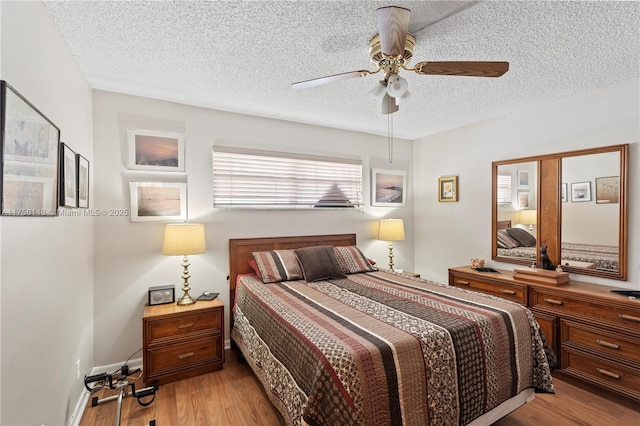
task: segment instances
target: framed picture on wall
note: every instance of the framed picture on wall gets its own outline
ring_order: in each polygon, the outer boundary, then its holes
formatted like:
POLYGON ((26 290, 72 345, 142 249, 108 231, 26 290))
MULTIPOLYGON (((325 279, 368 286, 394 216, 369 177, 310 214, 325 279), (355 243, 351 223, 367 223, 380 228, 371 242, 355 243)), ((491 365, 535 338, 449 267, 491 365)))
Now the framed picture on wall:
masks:
POLYGON ((0 190, 2 197, 2 215, 13 216, 53 216, 57 215, 58 199, 58 172, 60 137, 60 129, 5 81, 0 81, 0 122, 2 126, 0 130, 0 141, 2 152, 2 181, 0 190))
POLYGON ((438 187, 438 202, 458 202, 458 176, 447 176, 439 178, 438 187))
POLYGON ((60 206, 71 207, 77 207, 77 175, 76 154, 66 143, 61 143, 60 168, 60 180, 59 199, 60 206))
POLYGON ((407 189, 406 176, 406 172, 399 170, 372 169, 371 202, 372 206, 393 207, 406 206, 406 193, 407 189))
POLYGON ((529 209, 530 207, 530 192, 528 191, 518 191, 518 208, 521 209, 529 209))
POLYGON ((525 170, 518 170, 517 174, 518 178, 518 188, 529 188, 529 172, 525 170))
POLYGON ((81 155, 77 154, 76 164, 77 172, 77 193, 78 191, 77 200, 77 207, 82 208, 89 208, 89 161, 81 155))
POLYGON ((576 183, 571 183, 571 198, 572 202, 587 202, 591 201, 591 182, 580 182, 576 183))
POLYGON ((561 201, 563 202, 567 202, 568 198, 567 197, 568 188, 567 187, 567 183, 562 183, 561 188, 561 201))
POLYGON ((128 168, 132 170, 140 170, 170 172, 184 172, 185 168, 184 159, 184 134, 178 133, 156 131, 135 129, 127 129, 128 147, 128 168))
POLYGON ((596 203, 600 204, 611 203, 619 203, 619 176, 615 176, 611 177, 604 177, 596 178, 596 203))
POLYGON ((143 222, 162 221, 183 220, 187 220, 187 184, 178 182, 130 182, 131 222, 143 222))

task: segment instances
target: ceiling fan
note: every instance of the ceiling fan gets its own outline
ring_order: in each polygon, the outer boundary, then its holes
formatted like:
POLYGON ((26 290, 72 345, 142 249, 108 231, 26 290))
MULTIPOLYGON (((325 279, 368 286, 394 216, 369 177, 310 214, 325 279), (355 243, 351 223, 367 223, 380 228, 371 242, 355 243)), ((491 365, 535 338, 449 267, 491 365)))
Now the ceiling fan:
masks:
POLYGON ((375 99, 382 102, 382 114, 391 114, 399 110, 398 105, 404 102, 409 96, 407 80, 399 76, 399 70, 412 71, 420 75, 441 75, 491 77, 500 77, 509 70, 509 62, 482 62, 474 61, 420 62, 411 68, 406 65, 412 60, 415 43, 415 39, 408 31, 410 12, 407 8, 395 6, 377 8, 377 25, 378 33, 369 41, 369 55, 371 60, 378 68, 372 71, 366 70, 351 71, 294 83, 290 86, 294 89, 304 89, 322 85, 341 80, 367 76, 384 70, 384 78, 369 94, 375 99))

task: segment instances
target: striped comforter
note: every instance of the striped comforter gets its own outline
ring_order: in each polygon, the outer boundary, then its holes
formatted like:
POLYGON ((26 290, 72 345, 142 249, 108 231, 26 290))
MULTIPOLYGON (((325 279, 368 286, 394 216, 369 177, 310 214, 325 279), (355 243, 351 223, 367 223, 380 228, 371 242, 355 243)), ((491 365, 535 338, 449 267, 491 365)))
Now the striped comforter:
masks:
POLYGON ((345 279, 307 283, 303 281, 264 284, 253 276, 242 276, 236 288, 235 319, 232 336, 262 382, 270 398, 289 424, 332 425, 373 425, 394 424, 417 425, 464 425, 525 389, 532 387, 539 391, 553 392, 549 366, 538 325, 526 308, 506 300, 443 285, 384 272, 352 274, 345 279))

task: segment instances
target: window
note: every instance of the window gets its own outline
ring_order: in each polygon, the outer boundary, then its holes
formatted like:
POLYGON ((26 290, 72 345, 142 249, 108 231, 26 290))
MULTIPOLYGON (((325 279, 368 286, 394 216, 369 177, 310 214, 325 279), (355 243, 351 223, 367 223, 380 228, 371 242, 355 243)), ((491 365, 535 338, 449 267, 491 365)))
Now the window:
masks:
POLYGON ((213 146, 213 207, 303 208, 340 207, 359 207, 362 203, 362 160, 354 160, 228 147, 213 146))
POLYGON ((512 201, 512 177, 510 172, 505 173, 498 173, 497 180, 497 204, 510 204, 512 201))

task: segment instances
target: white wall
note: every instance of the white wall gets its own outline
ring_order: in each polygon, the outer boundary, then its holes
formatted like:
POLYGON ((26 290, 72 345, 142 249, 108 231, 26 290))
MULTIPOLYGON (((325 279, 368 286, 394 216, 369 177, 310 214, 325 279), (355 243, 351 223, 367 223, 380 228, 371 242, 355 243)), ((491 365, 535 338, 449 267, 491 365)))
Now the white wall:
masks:
MULTIPOLYGON (((134 128, 186 133, 186 176, 178 175, 174 179, 188 181, 188 221, 205 223, 207 238, 207 254, 190 256, 191 295, 196 296, 207 290, 219 293, 225 305, 226 340, 229 336, 228 239, 235 238, 342 233, 356 233, 358 244, 368 256, 375 258, 383 264, 387 263, 387 243, 376 240, 378 217, 404 218, 407 239, 396 243, 394 262, 397 268, 413 269, 413 222, 412 189, 409 185, 408 206, 397 209, 370 206, 370 168, 383 168, 411 172, 412 143, 396 139, 394 161, 389 165, 387 158, 387 138, 383 137, 211 110, 125 95, 96 91, 94 95, 94 139, 95 207, 105 209, 128 209, 130 204, 128 181, 133 180, 171 179, 171 174, 134 173, 126 170, 127 158, 126 129, 134 128), (212 209, 212 146, 220 141, 265 149, 334 156, 362 157, 365 174, 364 189, 364 210, 316 210, 294 211, 236 210, 212 209)), ((155 285, 176 284, 178 296, 181 285, 181 257, 164 257, 161 253, 164 223, 131 223, 128 217, 99 217, 95 224, 96 254, 95 287, 95 356, 97 366, 124 360, 142 346, 141 318, 148 288, 155 285)))
POLYGON ((490 266, 513 270, 514 265, 491 261, 491 165, 493 161, 610 145, 629 143, 629 247, 628 256, 629 278, 627 282, 602 279, 572 274, 572 279, 634 289, 640 288, 640 229, 639 224, 640 210, 638 192, 640 181, 638 164, 640 132, 639 91, 638 78, 548 104, 538 106, 510 115, 490 120, 421 139, 414 143, 414 191, 415 263, 417 272, 441 282, 448 282, 448 267, 468 265, 470 258, 485 258, 490 266), (437 203, 436 183, 438 176, 459 174, 460 199, 458 203, 437 203))
MULTIPOLYGON (((76 381, 76 360, 80 358, 82 374, 88 373, 93 363, 93 219, 74 217, 0 217, 0 265, 2 359, 0 381, 2 387, 0 423, 4 425, 35 424, 61 425, 68 421, 83 387, 82 379, 76 381)), ((91 91, 53 24, 50 16, 40 2, 3 2, 1 6, 1 78, 7 81, 61 129, 62 140, 92 162, 91 91)))

